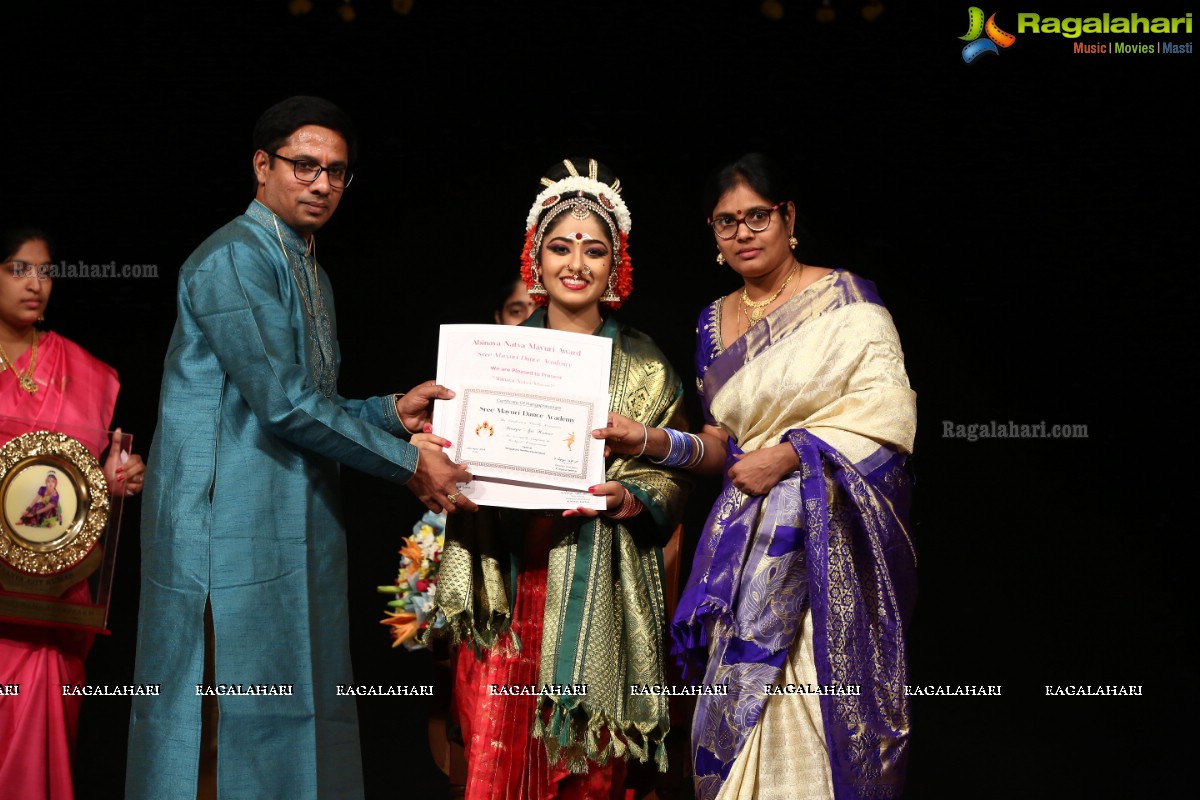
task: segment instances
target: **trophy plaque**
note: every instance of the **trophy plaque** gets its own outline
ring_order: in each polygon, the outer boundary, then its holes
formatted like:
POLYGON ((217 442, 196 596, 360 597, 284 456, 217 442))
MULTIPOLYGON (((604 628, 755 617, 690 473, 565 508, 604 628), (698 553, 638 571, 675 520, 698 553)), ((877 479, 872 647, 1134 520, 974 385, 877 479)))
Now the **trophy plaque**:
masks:
MULTIPOLYGON (((116 538, 123 498, 112 496, 99 459, 81 440, 63 431, 32 430, 7 438, 13 429, 12 418, 7 418, 0 446, 0 618, 27 624, 77 628, 106 633, 108 597, 115 560, 116 538)), ((94 443, 104 441, 104 432, 90 432, 84 438, 94 443)), ((126 451, 132 438, 125 436, 121 444, 126 451)))

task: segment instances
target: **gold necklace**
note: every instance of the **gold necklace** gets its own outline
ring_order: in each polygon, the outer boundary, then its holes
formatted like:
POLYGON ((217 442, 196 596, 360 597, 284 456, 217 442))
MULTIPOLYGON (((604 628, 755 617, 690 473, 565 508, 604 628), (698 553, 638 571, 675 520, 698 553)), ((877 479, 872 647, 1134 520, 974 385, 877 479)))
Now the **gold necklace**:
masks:
POLYGON ((17 378, 20 386, 23 390, 31 394, 36 393, 38 388, 32 377, 36 364, 37 354, 38 337, 36 329, 33 333, 33 339, 30 349, 30 360, 24 374, 18 373, 13 362, 8 356, 5 350, 0 345, 0 369, 9 368, 17 378))
POLYGON ((749 297, 745 286, 743 286, 741 302, 739 309, 739 316, 741 312, 741 306, 745 306, 747 310, 748 321, 748 329, 756 324, 764 316, 765 308, 772 304, 788 286, 791 280, 797 273, 797 266, 794 265, 780 288, 768 298, 760 301, 752 301, 749 297))

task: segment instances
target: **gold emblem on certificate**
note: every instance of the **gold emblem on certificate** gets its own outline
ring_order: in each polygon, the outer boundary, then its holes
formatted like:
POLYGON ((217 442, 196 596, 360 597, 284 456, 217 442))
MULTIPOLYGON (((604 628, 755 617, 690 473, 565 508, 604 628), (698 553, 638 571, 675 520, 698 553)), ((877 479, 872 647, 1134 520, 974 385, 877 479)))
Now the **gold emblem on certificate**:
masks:
POLYGON ((76 581, 98 566, 99 560, 87 558, 106 529, 110 510, 110 495, 100 464, 81 442, 62 433, 35 431, 15 437, 0 449, 0 565, 28 575, 48 576, 71 572, 76 581))

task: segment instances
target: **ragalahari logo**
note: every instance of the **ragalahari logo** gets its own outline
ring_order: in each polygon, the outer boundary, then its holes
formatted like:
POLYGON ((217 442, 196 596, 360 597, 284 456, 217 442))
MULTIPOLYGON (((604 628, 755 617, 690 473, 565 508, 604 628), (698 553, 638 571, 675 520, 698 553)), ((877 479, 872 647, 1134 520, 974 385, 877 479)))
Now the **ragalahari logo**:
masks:
POLYGON ((958 38, 969 43, 963 48, 962 56, 965 63, 969 64, 985 53, 999 54, 999 48, 1009 48, 1015 41, 1017 37, 1000 29, 995 21, 994 13, 984 21, 984 12, 978 7, 970 7, 968 11, 968 33, 958 38), (980 38, 985 33, 988 38, 980 38))

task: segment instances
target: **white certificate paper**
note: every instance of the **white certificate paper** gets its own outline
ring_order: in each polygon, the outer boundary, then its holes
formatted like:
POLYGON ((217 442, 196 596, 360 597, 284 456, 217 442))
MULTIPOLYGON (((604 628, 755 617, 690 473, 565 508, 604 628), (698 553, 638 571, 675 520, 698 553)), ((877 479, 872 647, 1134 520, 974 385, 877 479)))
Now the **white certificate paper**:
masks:
POLYGON ((433 432, 453 442, 447 453, 452 460, 466 463, 476 480, 460 488, 477 504, 531 509, 604 508, 606 502, 587 493, 587 488, 604 481, 603 442, 591 438, 590 432, 606 424, 609 401, 608 386, 612 342, 607 338, 545 329, 497 325, 443 325, 440 329, 437 382, 456 391, 455 399, 435 402, 433 432))

